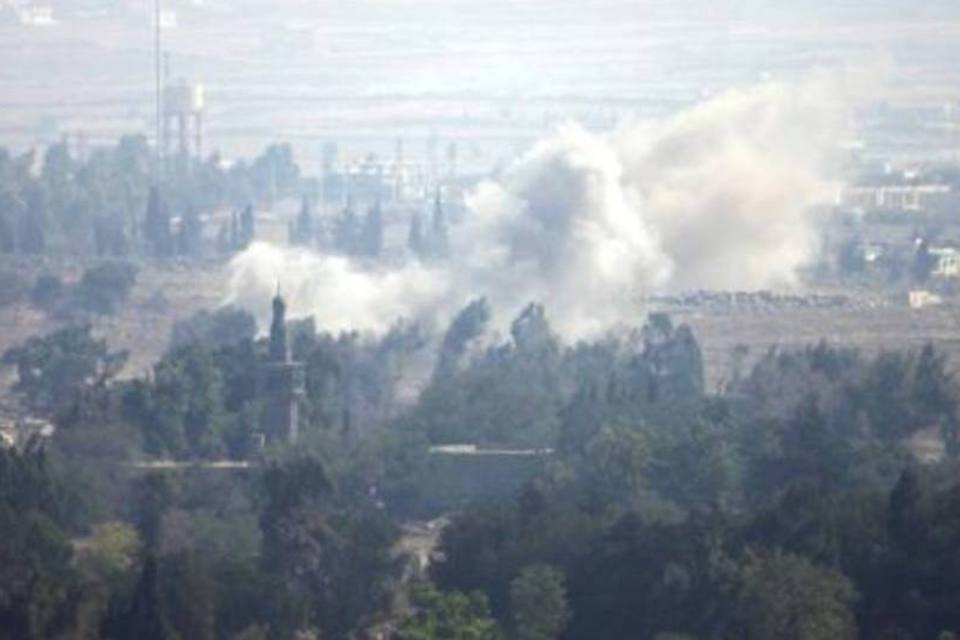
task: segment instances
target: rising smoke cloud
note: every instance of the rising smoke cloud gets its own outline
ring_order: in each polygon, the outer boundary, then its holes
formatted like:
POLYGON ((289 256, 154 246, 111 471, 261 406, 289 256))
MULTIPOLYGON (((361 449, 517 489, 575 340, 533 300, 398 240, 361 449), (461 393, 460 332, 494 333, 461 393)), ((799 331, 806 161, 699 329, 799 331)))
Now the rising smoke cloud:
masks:
POLYGON ((452 232, 452 260, 441 264, 413 263, 394 271, 365 271, 344 258, 257 243, 232 260, 228 301, 265 314, 274 283, 281 278, 295 316, 315 315, 320 326, 330 329, 383 330, 398 318, 446 319, 472 297, 487 296, 495 312, 510 316, 530 300, 544 303, 555 327, 568 336, 583 336, 619 322, 635 322, 642 311, 635 301, 641 294, 691 288, 750 289, 790 286, 796 282, 797 270, 815 256, 818 236, 811 206, 830 199, 838 186, 829 179, 848 114, 835 82, 820 77, 797 85, 772 84, 727 93, 656 124, 634 124, 607 135, 597 135, 571 123, 533 147, 496 178, 479 185, 467 199, 468 215, 452 232))

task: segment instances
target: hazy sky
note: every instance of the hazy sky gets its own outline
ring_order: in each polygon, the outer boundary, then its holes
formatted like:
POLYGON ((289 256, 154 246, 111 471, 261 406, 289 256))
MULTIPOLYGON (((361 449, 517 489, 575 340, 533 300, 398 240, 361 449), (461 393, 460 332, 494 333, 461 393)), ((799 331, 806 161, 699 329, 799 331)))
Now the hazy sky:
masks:
MULTIPOLYGON (((864 65, 884 68, 893 101, 935 107, 957 98, 960 50, 960 3, 891 1, 672 1, 475 0, 233 1, 177 2, 179 25, 163 34, 173 75, 204 83, 208 91, 208 143, 233 155, 251 153, 269 141, 289 138, 313 157, 323 140, 334 138, 359 155, 371 151, 388 153, 398 136, 414 140, 409 153, 417 154, 428 137, 463 141, 470 150, 464 160, 484 167, 524 146, 566 118, 604 129, 631 118, 664 116, 731 87, 744 87, 768 80, 795 80, 814 68, 864 65)), ((0 26, 0 56, 18 63, 0 66, 0 131, 8 145, 25 146, 80 131, 91 141, 106 141, 127 130, 152 130, 153 55, 150 20, 147 14, 81 16, 64 9, 56 26, 43 27, 0 26)))

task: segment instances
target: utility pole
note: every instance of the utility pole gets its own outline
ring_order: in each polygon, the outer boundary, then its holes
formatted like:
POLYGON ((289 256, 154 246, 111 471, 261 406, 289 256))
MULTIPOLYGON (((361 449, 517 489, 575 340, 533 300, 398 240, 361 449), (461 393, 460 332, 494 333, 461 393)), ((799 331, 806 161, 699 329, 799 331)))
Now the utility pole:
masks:
POLYGON ((161 63, 161 0, 155 0, 155 106, 155 167, 154 178, 155 186, 159 185, 161 173, 162 123, 162 86, 161 63))

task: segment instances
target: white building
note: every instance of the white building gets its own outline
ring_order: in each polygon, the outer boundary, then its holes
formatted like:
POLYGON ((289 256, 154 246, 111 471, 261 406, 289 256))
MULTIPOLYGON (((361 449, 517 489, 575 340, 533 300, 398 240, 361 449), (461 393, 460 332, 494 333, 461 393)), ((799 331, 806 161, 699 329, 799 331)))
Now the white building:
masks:
POLYGON ((928 250, 930 254, 936 261, 931 274, 938 277, 949 278, 953 278, 960 277, 960 250, 954 247, 933 247, 928 250))
POLYGON ((942 297, 927 290, 910 290, 908 293, 908 303, 911 308, 918 309, 939 305, 943 303, 942 297))
MULTIPOLYGON (((170 30, 178 28, 178 15, 175 10, 165 9, 161 9, 159 16, 159 25, 162 30, 170 30)), ((156 28, 156 16, 154 16, 153 27, 156 28)))
POLYGON ((48 5, 26 5, 19 9, 18 14, 21 24, 32 26, 48 26, 56 24, 53 13, 53 8, 48 5))
POLYGON ((919 212, 942 209, 949 206, 958 198, 949 185, 928 184, 924 185, 899 185, 850 187, 844 190, 840 198, 840 205, 866 211, 880 209, 919 212))

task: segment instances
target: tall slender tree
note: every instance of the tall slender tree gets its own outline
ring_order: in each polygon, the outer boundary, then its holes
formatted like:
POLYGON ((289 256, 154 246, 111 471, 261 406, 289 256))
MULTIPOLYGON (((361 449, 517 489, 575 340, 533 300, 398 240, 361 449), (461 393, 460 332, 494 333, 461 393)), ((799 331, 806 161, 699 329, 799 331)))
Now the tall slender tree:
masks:
POLYGON ((145 235, 151 251, 155 257, 167 257, 171 255, 173 250, 173 240, 170 227, 170 218, 169 213, 162 199, 158 188, 154 187, 150 190, 148 199, 147 208, 144 224, 145 235))

